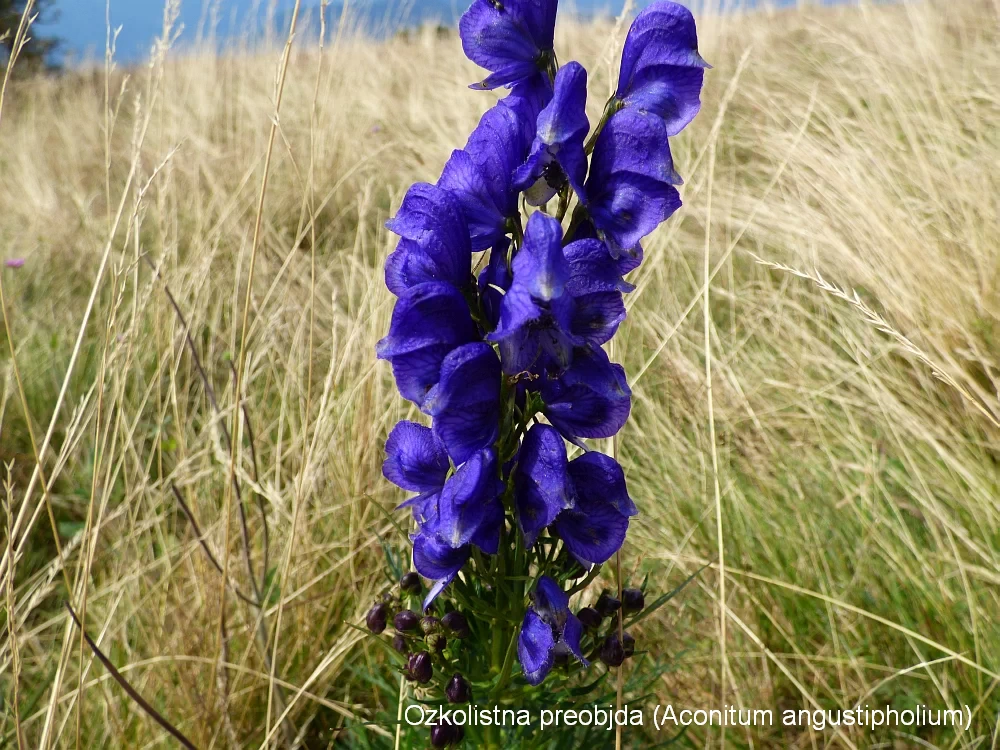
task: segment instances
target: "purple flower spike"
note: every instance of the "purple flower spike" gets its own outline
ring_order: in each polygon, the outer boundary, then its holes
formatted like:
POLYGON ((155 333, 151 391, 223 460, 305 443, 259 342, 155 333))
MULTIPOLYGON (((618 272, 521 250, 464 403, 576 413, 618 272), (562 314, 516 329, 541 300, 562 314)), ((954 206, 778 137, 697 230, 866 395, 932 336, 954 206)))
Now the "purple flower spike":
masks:
POLYGON ((587 72, 578 62, 570 62, 558 72, 555 81, 553 98, 537 117, 537 132, 527 161, 519 167, 514 176, 515 187, 524 192, 529 205, 540 206, 548 202, 568 183, 579 196, 584 197, 583 185, 587 170, 585 142, 590 127, 586 112, 587 88, 587 72))
POLYGON ((583 628, 580 620, 569 611, 569 599, 556 582, 547 576, 541 576, 533 595, 534 603, 525 615, 518 641, 518 655, 526 680, 532 685, 538 685, 543 681, 554 664, 556 656, 563 654, 571 654, 586 667, 590 664, 583 656, 580 647, 583 628))
POLYGON ((457 347, 478 338, 478 333, 463 295, 451 285, 444 282, 425 282, 410 288, 401 295, 393 312, 388 335, 379 342, 376 348, 377 357, 390 361, 401 395, 419 405, 423 404, 427 394, 440 378, 442 364, 446 356, 457 347))
POLYGON ((558 0, 476 0, 460 19, 459 28, 464 50, 469 59, 492 73, 488 77, 470 88, 493 89, 502 86, 508 86, 540 76, 552 60, 553 37, 558 0))
POLYGON ((18 269, 24 266, 25 262, 25 258, 12 258, 5 261, 5 267, 12 269, 18 269))
POLYGON ((675 172, 667 140, 667 127, 659 116, 627 107, 611 117, 597 139, 586 186, 587 206, 598 237, 606 242, 614 259, 624 255, 636 256, 640 251, 639 242, 676 211, 682 204, 675 185, 681 182, 675 172))
POLYGON ((639 14, 631 26, 624 47, 616 97, 627 106, 653 113, 664 120, 668 135, 675 135, 694 119, 700 109, 700 97, 705 69, 710 67, 699 54, 695 22, 691 11, 683 6, 668 0, 661 0, 650 5, 639 14))

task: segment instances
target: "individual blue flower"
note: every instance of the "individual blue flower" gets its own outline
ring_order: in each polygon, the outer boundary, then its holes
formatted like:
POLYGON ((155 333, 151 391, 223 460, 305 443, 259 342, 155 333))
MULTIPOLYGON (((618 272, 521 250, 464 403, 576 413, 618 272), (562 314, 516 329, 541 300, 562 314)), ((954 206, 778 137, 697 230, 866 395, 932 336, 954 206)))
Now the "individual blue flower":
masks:
POLYGON ((705 69, 710 67, 700 55, 694 18, 689 9, 670 0, 658 0, 647 7, 637 16, 628 33, 623 51, 618 87, 615 97, 626 106, 651 112, 664 120, 668 136, 675 135, 694 119, 700 109, 700 97, 705 69))
POLYGON ((447 448, 449 455, 456 464, 467 461, 474 452, 493 445, 499 435, 501 373, 500 363, 492 346, 484 342, 475 342, 459 347, 447 355, 442 362, 439 381, 426 395, 421 407, 424 412, 434 418, 433 429, 447 448))
POLYGON ((471 246, 469 232, 459 200, 449 191, 434 185, 419 183, 412 186, 407 193, 397 215, 385 225, 402 237, 395 251, 389 255, 385 265, 386 286, 398 296, 417 284, 432 281, 445 281, 460 289, 469 284, 471 271, 471 246))
POLYGON ((569 611, 569 597, 554 580, 547 576, 541 576, 532 595, 533 603, 525 615, 518 640, 518 655, 524 676, 530 685, 538 685, 543 681, 553 666, 556 657, 562 654, 572 655, 586 667, 590 664, 583 656, 580 646, 583 630, 582 622, 569 611))
POLYGON ((410 507, 419 530, 415 537, 415 563, 420 574, 435 581, 450 581, 468 558, 470 544, 475 544, 488 554, 497 553, 503 510, 500 496, 503 486, 499 478, 496 456, 491 447, 473 454, 449 476, 450 466, 444 445, 429 427, 403 420, 395 426, 387 439, 383 475, 401 488, 418 494, 398 507, 410 507))
POLYGON ((626 316, 623 294, 635 288, 623 279, 618 263, 611 257, 605 244, 595 240, 579 240, 569 244, 563 250, 570 271, 566 289, 575 301, 571 327, 573 333, 590 345, 599 346, 611 339, 626 316))
POLYGON ((399 391, 406 398, 421 406, 428 392, 439 381, 443 360, 460 345, 478 340, 479 334, 463 296, 454 286, 445 282, 425 282, 405 290, 399 298, 393 311, 388 335, 377 344, 376 351, 378 358, 390 361, 399 391))
POLYGON ((515 374, 536 367, 553 367, 561 371, 569 364, 573 347, 583 344, 583 339, 571 332, 575 305, 565 286, 570 276, 570 268, 563 253, 561 224, 553 218, 539 212, 531 215, 526 228, 523 246, 513 260, 513 282, 504 297, 498 327, 488 338, 499 343, 504 373, 515 374))
POLYGON ((578 62, 571 62, 560 69, 555 79, 553 98, 537 117, 537 133, 527 160, 514 174, 514 185, 523 192, 529 205, 541 206, 553 198, 568 183, 579 196, 583 196, 583 185, 587 171, 587 160, 585 142, 590 127, 586 112, 587 86, 587 72, 578 62))
POLYGON ((639 512, 628 494, 622 468, 612 457, 591 450, 568 463, 568 475, 575 494, 575 505, 559 514, 553 525, 553 529, 573 556, 583 564, 599 564, 606 561, 619 550, 624 542, 630 517, 639 512))
POLYGON ((492 73, 472 88, 492 89, 539 77, 553 61, 553 41, 557 4, 557 0, 475 0, 460 20, 459 29, 464 51, 471 60, 492 73))
POLYGON ((574 505, 573 489, 569 481, 565 443, 557 431, 548 425, 536 424, 525 435, 520 448, 514 482, 517 517, 524 539, 525 548, 530 548, 535 542, 539 533, 552 524, 562 511, 574 505))
POLYGON ((460 204, 468 226, 473 251, 485 250, 498 243, 509 230, 508 221, 518 216, 518 191, 513 185, 513 173, 527 156, 534 134, 535 105, 525 97, 511 95, 494 106, 485 113, 463 149, 454 151, 448 161, 438 182, 438 186, 451 192, 460 204))
POLYGON ((640 252, 639 242, 680 207, 681 201, 675 185, 681 182, 674 169, 667 139, 667 128, 663 119, 653 114, 632 108, 625 108, 610 117, 597 139, 586 184, 586 206, 598 237, 606 242, 614 259, 624 255, 636 256, 640 252))
POLYGON ((572 364, 557 378, 542 377, 539 381, 539 391, 544 402, 544 413, 547 419, 567 440, 579 444, 579 438, 611 438, 623 427, 629 416, 631 404, 631 391, 627 383, 624 368, 610 361, 604 350, 596 346, 574 351, 572 364))

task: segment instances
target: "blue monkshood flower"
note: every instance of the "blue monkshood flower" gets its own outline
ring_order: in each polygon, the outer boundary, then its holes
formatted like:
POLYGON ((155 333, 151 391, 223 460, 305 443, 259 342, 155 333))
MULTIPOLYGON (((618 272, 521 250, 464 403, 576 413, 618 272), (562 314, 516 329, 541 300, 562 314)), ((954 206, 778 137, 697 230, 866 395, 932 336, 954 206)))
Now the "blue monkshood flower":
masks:
POLYGON ((441 365, 439 382, 428 392, 421 408, 427 414, 433 417, 433 430, 447 448, 449 455, 456 464, 466 461, 475 452, 492 445, 499 435, 501 371, 500 362, 492 346, 483 341, 460 346, 445 357, 441 365))
POLYGON ((533 594, 533 603, 525 615, 518 640, 518 656, 525 677, 529 684, 538 685, 543 681, 553 666, 556 657, 563 654, 572 655, 586 667, 590 665, 582 654, 580 645, 583 629, 581 621, 569 611, 569 597, 554 580, 542 575, 533 594))
POLYGON ((534 539, 543 527, 550 526, 557 533, 571 554, 584 564, 602 564, 615 553, 624 542, 630 517, 638 512, 628 494, 622 469, 610 456, 590 451, 568 462, 565 444, 555 427, 543 424, 534 424, 525 437, 518 455, 517 474, 515 478, 515 501, 519 524, 526 539, 534 539))
POLYGON ((650 5, 639 14, 630 28, 624 47, 616 98, 626 106, 650 112, 664 119, 668 135, 675 135, 694 119, 700 108, 700 97, 705 69, 710 67, 699 54, 695 22, 691 10, 670 0, 660 0, 650 5))
POLYGON ((513 173, 526 159, 534 136, 539 102, 533 98, 515 92, 488 110, 470 136, 464 149, 454 151, 445 166, 437 185, 452 193, 459 201, 469 229, 473 251, 481 251, 496 245, 508 231, 508 221, 518 216, 518 191, 513 184, 513 173))
POLYGON ((497 553, 503 510, 500 497, 503 486, 498 475, 496 455, 491 448, 472 454, 449 478, 450 465, 445 446, 429 427, 402 420, 394 428, 387 439, 383 475, 400 488, 419 494, 399 506, 411 508, 419 530, 415 538, 415 565, 422 576, 436 581, 451 580, 470 554, 469 544, 475 544, 488 554, 497 553))
POLYGON ((682 182, 674 170, 664 120, 653 114, 632 108, 625 108, 610 117, 597 139, 586 185, 586 206, 599 238, 606 242, 613 257, 618 258, 623 255, 636 256, 639 252, 639 242, 676 211, 682 205, 676 186, 682 182))
POLYGON ((558 0, 475 0, 460 20, 459 29, 465 53, 472 61, 491 72, 489 76, 471 88, 491 89, 541 77, 554 60, 553 45, 554 29, 558 0))
POLYGON ((499 343, 504 373, 510 374, 546 369, 555 377, 570 364, 574 348, 590 344, 598 346, 611 339, 626 314, 621 292, 632 288, 621 279, 614 262, 608 259, 607 251, 599 241, 590 240, 562 247, 562 227, 556 219, 539 212, 530 216, 525 233, 523 246, 513 260, 513 281, 504 296, 498 325, 488 338, 499 343))
POLYGON ((599 347, 588 347, 574 351, 572 364, 557 378, 541 377, 539 391, 544 403, 544 413, 550 423, 568 440, 580 445, 579 438, 610 438, 623 427, 629 416, 631 404, 631 391, 627 383, 624 369, 619 364, 611 363, 605 351, 599 347))
POLYGON ((399 391, 406 398, 421 406, 427 394, 439 380, 443 361, 455 348, 479 339, 479 334, 463 295, 451 284, 444 282, 425 282, 405 290, 399 298, 393 311, 388 335, 377 344, 376 351, 378 357, 390 361, 399 391))
POLYGON ((395 251, 388 257, 385 267, 386 286, 398 296, 417 284, 430 281, 445 281, 460 289, 469 284, 471 273, 471 246, 468 228, 460 202, 450 191, 434 185, 419 182, 409 189, 396 216, 385 226, 402 237, 395 251))
POLYGON ((527 549, 534 544, 539 533, 552 524, 562 511, 573 506, 575 501, 568 477, 566 448, 562 438, 556 430, 546 426, 535 426, 526 433, 520 449, 514 483, 518 522, 524 537, 524 544, 527 549))
POLYGON ((587 72, 578 62, 571 62, 560 69, 555 79, 553 98, 537 117, 537 133, 526 162, 517 169, 514 176, 515 187, 524 193, 529 205, 541 206, 548 202, 568 183, 579 196, 583 196, 583 185, 587 171, 587 158, 584 144, 590 127, 586 112, 587 86, 587 72))

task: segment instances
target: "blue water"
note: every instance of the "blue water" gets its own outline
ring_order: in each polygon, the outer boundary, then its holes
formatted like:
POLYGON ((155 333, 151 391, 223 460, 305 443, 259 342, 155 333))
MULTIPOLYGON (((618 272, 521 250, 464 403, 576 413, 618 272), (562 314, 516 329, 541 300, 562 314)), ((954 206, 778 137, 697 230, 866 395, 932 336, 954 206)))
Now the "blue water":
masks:
MULTIPOLYGON (((224 43, 227 38, 259 35, 266 28, 287 26, 288 15, 294 6, 294 0, 183 0, 179 20, 184 27, 178 44, 193 43, 214 26, 217 38, 224 43), (267 6, 273 6, 274 11, 268 24, 267 6), (215 24, 206 8, 214 8, 215 24)), ((55 0, 59 18, 40 27, 39 32, 60 37, 63 41, 59 56, 68 61, 90 58, 103 59, 106 39, 105 0, 55 0)), ((471 0, 352 0, 348 7, 360 17, 360 23, 377 34, 431 21, 453 26, 471 0)), ((145 58, 161 30, 164 0, 110 0, 110 17, 112 28, 121 27, 116 49, 116 59, 128 62, 145 58)), ((620 11, 624 0, 568 0, 562 4, 561 13, 573 9, 582 14, 620 11)), ((307 27, 317 28, 319 0, 305 0, 302 5, 307 27)), ((328 20, 340 19, 342 0, 329 4, 328 20)), ((716 5, 752 5, 765 0, 715 0, 716 5)), ((795 0, 768 0, 774 5, 794 4, 795 0)))

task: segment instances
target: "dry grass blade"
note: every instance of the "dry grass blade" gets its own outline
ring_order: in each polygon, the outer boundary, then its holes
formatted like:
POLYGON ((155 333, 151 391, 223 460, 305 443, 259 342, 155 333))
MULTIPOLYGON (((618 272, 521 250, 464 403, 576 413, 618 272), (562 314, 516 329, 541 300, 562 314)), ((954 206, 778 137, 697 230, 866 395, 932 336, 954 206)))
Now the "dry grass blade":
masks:
POLYGON ((196 746, 178 729, 164 717, 137 692, 121 674, 110 660, 100 649, 86 631, 70 604, 66 601, 65 606, 73 621, 83 634, 84 639, 96 658, 102 663, 117 683, 136 704, 151 718, 188 750, 197 750, 196 746))

